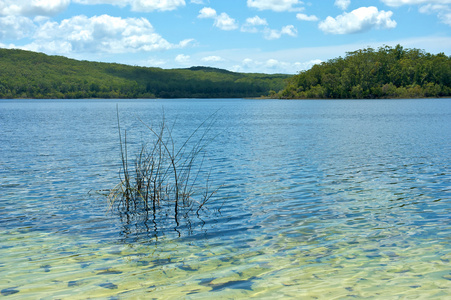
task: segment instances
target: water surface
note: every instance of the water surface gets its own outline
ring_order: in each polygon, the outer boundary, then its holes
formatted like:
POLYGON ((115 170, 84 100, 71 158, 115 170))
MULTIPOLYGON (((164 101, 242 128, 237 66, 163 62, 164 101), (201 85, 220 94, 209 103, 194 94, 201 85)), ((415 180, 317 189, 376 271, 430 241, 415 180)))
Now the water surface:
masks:
POLYGON ((256 298, 263 299, 292 298, 315 299, 348 298, 403 299, 408 298, 443 299, 451 296, 451 187, 450 163, 451 103, 450 99, 305 101, 222 99, 218 100, 4 100, 0 102, 0 290, 2 295, 14 299, 83 299, 90 298, 135 299, 161 298, 166 299, 256 298), (170 224, 158 226, 140 219, 127 219, 107 210, 107 200, 99 193, 118 184, 120 163, 116 106, 119 110, 122 130, 127 130, 131 151, 149 139, 148 132, 139 119, 153 126, 160 123, 163 113, 168 124, 174 124, 174 139, 184 140, 207 117, 215 113, 215 122, 209 133, 216 137, 208 146, 204 167, 212 170, 210 182, 223 186, 200 218, 193 218, 176 229, 170 224))

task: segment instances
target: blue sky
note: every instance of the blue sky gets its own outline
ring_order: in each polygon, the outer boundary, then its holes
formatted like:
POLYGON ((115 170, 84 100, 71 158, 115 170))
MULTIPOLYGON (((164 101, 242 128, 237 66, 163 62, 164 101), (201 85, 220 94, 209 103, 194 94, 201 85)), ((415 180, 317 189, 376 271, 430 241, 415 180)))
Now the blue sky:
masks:
POLYGON ((24 49, 85 60, 123 63, 133 65, 166 68, 183 68, 193 66, 208 66, 243 72, 282 73, 294 74, 309 68, 316 63, 340 56, 344 56, 346 52, 370 46, 375 48, 385 45, 393 46, 399 43, 405 47, 423 49, 432 53, 442 52, 451 56, 451 0, 327 0, 309 1, 287 0, 57 0, 0 0, 0 47, 24 49))

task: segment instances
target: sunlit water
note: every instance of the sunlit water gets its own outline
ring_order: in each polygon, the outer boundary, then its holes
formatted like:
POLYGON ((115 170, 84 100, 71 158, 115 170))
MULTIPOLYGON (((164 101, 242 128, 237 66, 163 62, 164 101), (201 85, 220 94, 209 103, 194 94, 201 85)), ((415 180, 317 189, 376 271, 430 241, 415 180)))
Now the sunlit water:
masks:
POLYGON ((451 140, 451 101, 446 99, 363 101, 292 101, 242 100, 107 100, 56 101, 0 100, 0 295, 12 299, 137 299, 298 298, 307 299, 362 298, 387 299, 445 299, 451 297, 451 178, 450 168, 451 140), (163 113, 168 124, 174 124, 174 137, 185 138, 206 118, 214 114, 215 121, 209 133, 216 138, 208 145, 203 167, 211 169, 210 184, 222 187, 199 218, 194 217, 179 226, 160 226, 141 220, 122 218, 114 211, 108 211, 108 203, 102 192, 115 186, 119 179, 120 158, 117 124, 116 105, 131 148, 147 141, 148 133, 139 119, 153 126, 161 121, 163 113))

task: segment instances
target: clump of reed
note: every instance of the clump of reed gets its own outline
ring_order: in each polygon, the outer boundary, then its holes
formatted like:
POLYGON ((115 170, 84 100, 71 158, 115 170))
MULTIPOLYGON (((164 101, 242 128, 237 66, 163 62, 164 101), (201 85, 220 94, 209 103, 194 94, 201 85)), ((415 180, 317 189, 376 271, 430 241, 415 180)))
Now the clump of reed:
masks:
POLYGON ((214 113, 203 122, 181 143, 176 143, 173 136, 174 124, 169 127, 163 114, 160 124, 153 127, 140 120, 143 126, 148 130, 150 138, 148 143, 142 144, 134 158, 130 162, 128 150, 127 130, 121 130, 118 111, 117 116, 121 160, 120 177, 120 182, 109 192, 108 196, 110 207, 128 215, 140 214, 154 220, 167 220, 173 218, 177 227, 181 217, 188 218, 195 213, 199 218, 199 212, 206 208, 206 204, 217 191, 219 187, 211 189, 210 177, 211 169, 207 171, 203 168, 205 157, 205 149, 212 139, 209 134, 214 121, 214 113))

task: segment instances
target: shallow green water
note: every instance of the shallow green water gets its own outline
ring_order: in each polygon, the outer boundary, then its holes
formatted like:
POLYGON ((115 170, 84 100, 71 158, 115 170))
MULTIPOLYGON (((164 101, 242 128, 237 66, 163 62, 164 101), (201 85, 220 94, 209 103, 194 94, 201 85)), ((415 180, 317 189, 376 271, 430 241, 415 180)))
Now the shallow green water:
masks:
POLYGON ((451 105, 449 100, 427 100, 395 101, 253 101, 249 100, 97 101, 8 101, 0 102, 0 119, 2 123, 0 166, 0 294, 10 299, 181 299, 241 298, 276 299, 294 298, 311 299, 445 299, 451 296, 451 258, 450 135, 451 105), (151 122, 159 116, 162 106, 168 119, 178 119, 179 136, 187 135, 208 115, 220 108, 214 130, 219 134, 209 147, 207 163, 213 167, 212 181, 224 184, 202 219, 193 218, 191 231, 182 225, 175 231, 173 225, 155 226, 140 219, 126 219, 107 211, 105 198, 94 191, 111 188, 117 182, 118 156, 115 103, 119 103, 123 125, 139 140, 144 138, 135 116, 151 122), (220 214, 214 211, 222 204, 220 214))
POLYGON ((79 299, 116 296, 120 298, 201 298, 222 297, 226 298, 245 297, 271 298, 302 297, 309 299, 321 298, 328 299, 348 297, 401 298, 446 298, 450 292, 450 258, 449 245, 441 245, 431 241, 423 241, 422 245, 407 241, 383 241, 377 240, 390 233, 382 231, 372 238, 362 237, 349 242, 342 241, 345 233, 337 231, 323 243, 302 242, 285 234, 257 238, 238 248, 222 245, 221 239, 199 242, 164 242, 158 245, 142 245, 100 244, 82 237, 64 238, 47 233, 36 234, 13 232, 6 233, 11 237, 2 240, 2 286, 4 295, 16 291, 15 297, 50 299, 60 298, 79 299))

